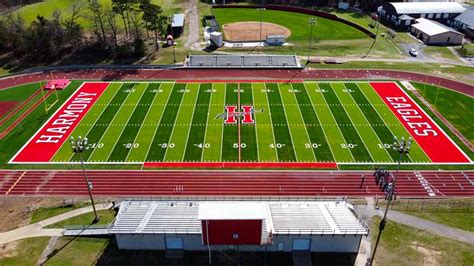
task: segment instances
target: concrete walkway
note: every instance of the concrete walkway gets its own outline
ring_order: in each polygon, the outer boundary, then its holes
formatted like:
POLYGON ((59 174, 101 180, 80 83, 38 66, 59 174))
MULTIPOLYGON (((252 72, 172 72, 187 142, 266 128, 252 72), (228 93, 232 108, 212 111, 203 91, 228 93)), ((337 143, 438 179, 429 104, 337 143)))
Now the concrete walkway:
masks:
MULTIPOLYGON (((391 210, 389 210, 387 218, 398 223, 422 230, 448 238, 469 244, 474 245, 474 233, 467 231, 450 227, 424 219, 414 216, 391 210)), ((357 207, 357 212, 365 218, 369 218, 376 215, 382 217, 384 209, 379 209, 377 210, 372 207, 368 206, 366 207, 357 207)))
MULTIPOLYGON (((73 217, 94 211, 91 206, 89 206, 58 215, 41 221, 36 223, 32 224, 9 231, 0 234, 0 245, 4 244, 21 239, 34 237, 47 236, 61 236, 64 229, 43 229, 43 227, 65 220, 73 217)), ((97 210, 102 210, 111 208, 113 204, 97 204, 96 207, 97 210)))
POLYGON ((185 11, 187 15, 187 20, 189 23, 189 31, 188 35, 187 40, 184 45, 184 46, 189 48, 192 50, 202 50, 202 48, 200 42, 200 29, 199 25, 200 25, 198 9, 197 5, 196 0, 188 0, 186 4, 186 9, 185 11))

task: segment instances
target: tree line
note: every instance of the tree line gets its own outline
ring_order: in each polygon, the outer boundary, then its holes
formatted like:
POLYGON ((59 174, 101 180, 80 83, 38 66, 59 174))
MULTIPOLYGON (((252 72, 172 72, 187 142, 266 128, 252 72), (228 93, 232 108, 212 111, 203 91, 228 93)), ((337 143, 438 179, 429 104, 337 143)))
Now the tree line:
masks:
POLYGON ((9 53, 17 59, 26 62, 47 62, 60 59, 68 54, 81 53, 90 53, 98 55, 102 58, 119 58, 140 57, 146 54, 145 38, 153 38, 158 50, 158 41, 162 36, 166 36, 171 19, 164 15, 161 7, 152 3, 148 0, 112 0, 111 5, 103 5, 97 0, 91 0, 83 1, 79 0, 73 2, 64 15, 57 9, 49 19, 38 14, 34 21, 28 26, 20 15, 11 14, 0 20, 0 51, 9 53), (79 23, 81 19, 89 21, 92 25, 92 30, 87 30, 79 23))

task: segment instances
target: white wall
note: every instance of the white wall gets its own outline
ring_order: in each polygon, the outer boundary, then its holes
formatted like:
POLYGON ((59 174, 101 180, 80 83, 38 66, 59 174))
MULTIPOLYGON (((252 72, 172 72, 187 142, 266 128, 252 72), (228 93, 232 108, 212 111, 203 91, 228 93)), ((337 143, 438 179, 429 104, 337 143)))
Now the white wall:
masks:
MULTIPOLYGON (((358 253, 361 236, 347 235, 346 236, 338 235, 333 236, 329 235, 274 235, 273 245, 267 245, 267 252, 278 251, 278 243, 284 243, 284 252, 292 252, 293 239, 311 239, 311 244, 310 251, 315 252, 343 252, 358 253)), ((117 243, 119 249, 150 250, 165 250, 165 235, 116 235, 117 243)), ((171 237, 183 237, 184 250, 199 251, 207 251, 207 246, 203 245, 200 233, 194 235, 168 235, 171 237)), ((254 251, 258 249, 260 251, 265 251, 264 247, 246 245, 237 247, 242 251, 254 251)), ((231 248, 231 246, 225 245, 220 246, 211 246, 211 250, 223 250, 231 248)))

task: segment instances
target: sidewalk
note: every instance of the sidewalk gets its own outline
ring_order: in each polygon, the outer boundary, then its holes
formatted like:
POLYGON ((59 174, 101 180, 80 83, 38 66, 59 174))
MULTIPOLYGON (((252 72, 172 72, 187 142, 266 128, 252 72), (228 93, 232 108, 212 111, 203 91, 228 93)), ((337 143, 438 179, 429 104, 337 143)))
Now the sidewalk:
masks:
MULTIPOLYGON (((387 217, 388 219, 396 222, 402 224, 415 228, 423 230, 445 237, 462 242, 472 245, 474 245, 474 233, 467 231, 450 227, 427 220, 410 215, 405 214, 394 210, 389 210, 387 217)), ((376 210, 371 206, 367 205, 367 207, 357 207, 358 213, 365 217, 369 218, 376 215, 382 217, 384 209, 380 209, 376 210)))
MULTIPOLYGON (((78 209, 65 213, 46 219, 36 223, 32 224, 16 229, 2 233, 0 233, 0 245, 4 244, 21 239, 33 237, 46 236, 62 236, 63 229, 43 229, 43 227, 77 216, 83 214, 88 213, 93 211, 92 206, 82 208, 78 209)), ((97 210, 102 210, 111 208, 113 204, 97 204, 96 207, 97 210)))

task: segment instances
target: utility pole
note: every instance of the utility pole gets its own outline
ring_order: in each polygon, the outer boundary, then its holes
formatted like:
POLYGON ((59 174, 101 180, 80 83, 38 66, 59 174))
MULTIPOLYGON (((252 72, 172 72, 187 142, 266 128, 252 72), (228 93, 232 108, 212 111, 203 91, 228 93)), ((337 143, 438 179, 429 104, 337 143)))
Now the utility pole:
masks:
POLYGON ((391 201, 392 203, 393 194, 395 190, 396 185, 396 181, 399 171, 402 159, 403 154, 408 154, 411 148, 412 140, 410 136, 407 140, 403 136, 400 140, 394 137, 393 149, 399 152, 398 164, 397 166, 396 173, 394 176, 392 187, 390 191, 388 191, 388 196, 387 205, 382 219, 379 225, 379 231, 373 252, 370 259, 370 265, 373 265, 373 263, 376 252, 381 236, 386 224, 386 218, 391 201))
POLYGON ((262 31, 263 15, 263 11, 267 9, 264 8, 258 8, 256 9, 260 11, 260 32, 259 41, 262 42, 262 31))
POLYGON ((83 137, 79 136, 76 141, 73 136, 70 138, 70 142, 72 150, 74 154, 79 154, 81 164, 83 171, 84 176, 87 186, 89 195, 93 209, 94 215, 95 217, 92 223, 96 224, 99 220, 95 206, 95 205, 92 194, 92 184, 93 183, 89 182, 84 163, 82 155, 82 152, 89 149, 90 147, 88 143, 88 139, 86 137, 82 138, 83 137))
POLYGON ((313 27, 313 26, 317 24, 317 18, 313 17, 310 17, 309 19, 310 31, 310 35, 308 51, 307 64, 309 63, 310 59, 311 49, 312 43, 313 27))

